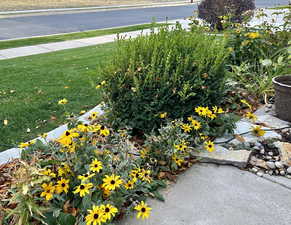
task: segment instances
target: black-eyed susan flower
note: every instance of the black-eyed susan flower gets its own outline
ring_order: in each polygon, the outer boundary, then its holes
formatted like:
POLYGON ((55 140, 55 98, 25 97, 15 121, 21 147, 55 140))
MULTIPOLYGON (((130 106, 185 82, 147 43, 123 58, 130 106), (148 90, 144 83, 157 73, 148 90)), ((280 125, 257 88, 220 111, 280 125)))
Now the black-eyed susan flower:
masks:
POLYGON ((251 39, 255 39, 260 37, 260 34, 257 32, 249 32, 251 33, 247 33, 246 36, 251 39))
POLYGON ((116 189, 117 188, 123 183, 122 179, 119 178, 121 177, 113 174, 111 176, 105 175, 105 178, 103 178, 103 182, 102 187, 106 189, 111 191, 116 189))
POLYGON ((214 143, 213 142, 209 140, 210 141, 206 141, 204 144, 205 149, 210 152, 214 151, 215 147, 214 149, 214 143))
POLYGON ((124 187, 128 190, 130 190, 134 188, 134 184, 135 184, 134 180, 129 180, 128 182, 124 184, 124 187))
POLYGON ((137 169, 132 169, 129 175, 132 179, 138 179, 139 178, 139 174, 141 171, 141 169, 139 168, 135 168, 137 169))
POLYGON ((83 182, 86 181, 95 175, 94 173, 90 174, 91 173, 85 173, 87 174, 79 175, 77 178, 83 182))
POLYGON ((188 124, 181 124, 181 126, 180 126, 185 133, 189 133, 192 129, 192 127, 188 124))
POLYGON ((59 106, 60 105, 63 105, 68 103, 68 100, 65 98, 58 101, 59 106))
POLYGON ((106 220, 107 220, 101 207, 100 206, 96 206, 94 205, 92 209, 88 210, 88 214, 85 219, 86 221, 86 225, 92 225, 90 224, 97 225, 101 225, 101 224, 106 222, 106 220))
POLYGON ((56 192, 57 194, 61 194, 63 192, 68 193, 69 185, 69 180, 67 179, 61 178, 63 179, 58 180, 57 183, 56 188, 56 192))
POLYGON ((101 136, 104 136, 105 137, 109 135, 110 134, 110 130, 105 127, 106 126, 101 126, 100 128, 100 132, 99 130, 101 136))
POLYGON ((85 110, 81 110, 79 113, 79 115, 82 115, 86 113, 86 111, 85 110))
POLYGON ((259 137, 264 136, 266 132, 260 127, 262 126, 256 126, 252 128, 252 132, 255 136, 259 137))
POLYGON ((48 176, 54 178, 56 177, 56 175, 51 169, 47 169, 41 172, 41 173, 46 176, 48 176))
POLYGON ((151 183, 152 179, 150 176, 151 172, 152 171, 148 170, 142 169, 139 173, 139 178, 143 181, 147 181, 145 182, 151 183))
POLYGON ((40 186, 43 188, 43 191, 40 196, 45 198, 48 201, 52 199, 53 197, 53 195, 55 191, 55 187, 51 181, 49 184, 45 183, 40 186))
POLYGON ((102 163, 103 162, 96 160, 98 159, 95 159, 91 162, 90 167, 90 171, 99 173, 102 169, 103 168, 102 163))
POLYGON ((174 154, 172 157, 172 159, 176 164, 177 166, 181 166, 184 161, 184 160, 178 157, 176 157, 178 156, 174 154))
POLYGON ((204 133, 199 133, 199 136, 201 140, 205 140, 209 138, 208 136, 203 134, 204 133))
POLYGON ((148 218, 152 209, 149 207, 148 206, 145 202, 144 204, 144 201, 141 201, 134 209, 138 211, 137 217, 138 219, 142 218, 140 219, 144 219, 148 218))
POLYGON ((71 170, 67 163, 62 163, 60 167, 58 169, 58 176, 60 177, 65 176, 70 173, 71 173, 71 170))
POLYGON ((195 108, 195 112, 200 116, 206 116, 207 112, 207 109, 204 107, 199 106, 195 108))
POLYGON ((93 184, 91 183, 82 183, 78 186, 77 186, 76 190, 72 192, 75 194, 79 193, 80 197, 84 197, 87 194, 89 194, 89 190, 93 187, 93 184))
POLYGON ((191 122, 191 124, 194 129, 195 130, 199 130, 201 127, 201 123, 198 121, 194 119, 192 119, 191 122))
POLYGON ((149 150, 145 148, 140 150, 139 151, 140 157, 142 158, 146 158, 147 155, 149 151, 149 150))
POLYGON ((34 144, 35 144, 36 141, 35 140, 31 140, 33 141, 29 141, 24 143, 23 142, 19 144, 19 146, 18 147, 22 149, 22 148, 26 148, 34 144))
POLYGON ((175 145, 174 144, 174 148, 180 151, 185 151, 186 150, 188 146, 186 144, 182 143, 179 144, 175 145))
POLYGON ((118 209, 112 205, 111 204, 107 204, 105 205, 101 205, 100 207, 103 212, 103 214, 106 219, 107 220, 111 220, 113 217, 114 219, 114 217, 118 211, 118 209))
POLYGON ((245 115, 246 118, 252 120, 252 121, 256 121, 257 120, 257 116, 254 114, 250 112, 247 112, 245 115))
POLYGON ((92 120, 96 119, 99 114, 98 112, 91 112, 90 116, 89 117, 90 120, 92 120))

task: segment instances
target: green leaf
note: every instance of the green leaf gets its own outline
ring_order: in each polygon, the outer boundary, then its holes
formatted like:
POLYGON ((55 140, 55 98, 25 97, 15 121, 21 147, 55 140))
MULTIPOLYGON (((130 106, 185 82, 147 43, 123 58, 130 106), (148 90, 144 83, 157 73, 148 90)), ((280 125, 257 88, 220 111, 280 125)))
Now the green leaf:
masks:
POLYGON ((164 202, 165 201, 164 197, 157 191, 153 191, 155 192, 151 192, 154 194, 155 198, 157 198, 159 200, 164 202))
POLYGON ((62 213, 61 213, 58 220, 58 224, 61 225, 74 225, 76 221, 75 217, 70 214, 62 213))

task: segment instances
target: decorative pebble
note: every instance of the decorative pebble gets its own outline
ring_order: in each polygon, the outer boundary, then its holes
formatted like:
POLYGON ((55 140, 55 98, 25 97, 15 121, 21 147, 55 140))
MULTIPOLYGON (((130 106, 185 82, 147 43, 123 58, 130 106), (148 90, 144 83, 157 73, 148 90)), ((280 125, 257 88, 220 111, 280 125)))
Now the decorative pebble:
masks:
POLYGON ((279 170, 275 170, 276 175, 279 175, 279 170))
POLYGON ((276 161, 275 164, 276 167, 279 168, 283 168, 284 167, 282 163, 280 161, 276 161))
POLYGON ((254 167, 250 170, 253 172, 256 173, 260 170, 258 168, 254 167))
POLYGON ((273 156, 273 152, 268 152, 268 155, 273 156))
POLYGON ((286 173, 284 170, 281 170, 280 173, 283 177, 286 173))
POLYGON ((260 152, 260 154, 263 154, 261 155, 265 154, 265 150, 263 149, 261 149, 260 152))
POLYGON ((274 162, 269 161, 265 163, 267 164, 266 165, 271 169, 275 169, 276 167, 274 162))
POLYGON ((262 177, 263 175, 264 174, 260 171, 256 173, 258 176, 262 177))
POLYGON ((287 169, 287 173, 290 174, 291 174, 291 167, 288 167, 287 169))
POLYGON ((271 170, 270 171, 269 169, 268 174, 272 176, 274 172, 271 170))

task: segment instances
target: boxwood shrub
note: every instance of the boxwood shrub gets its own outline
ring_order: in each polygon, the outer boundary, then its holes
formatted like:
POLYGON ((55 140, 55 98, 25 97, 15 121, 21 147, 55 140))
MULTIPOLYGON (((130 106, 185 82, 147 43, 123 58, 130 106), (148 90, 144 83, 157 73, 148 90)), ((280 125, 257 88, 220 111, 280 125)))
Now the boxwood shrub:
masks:
POLYGON ((150 35, 142 35, 134 39, 125 40, 120 38, 117 42, 117 48, 108 64, 104 66, 103 73, 103 78, 107 81, 103 88, 103 99, 109 108, 107 117, 111 120, 113 126, 121 128, 127 126, 144 132, 148 132, 159 127, 163 120, 158 116, 162 113, 166 112, 168 117, 173 119, 184 117, 192 113, 195 106, 219 105, 224 95, 224 88, 226 80, 226 72, 224 62, 228 55, 223 39, 204 34, 198 30, 193 30, 190 32, 184 31, 178 23, 174 28, 164 27, 159 29, 159 32, 152 31, 150 35))

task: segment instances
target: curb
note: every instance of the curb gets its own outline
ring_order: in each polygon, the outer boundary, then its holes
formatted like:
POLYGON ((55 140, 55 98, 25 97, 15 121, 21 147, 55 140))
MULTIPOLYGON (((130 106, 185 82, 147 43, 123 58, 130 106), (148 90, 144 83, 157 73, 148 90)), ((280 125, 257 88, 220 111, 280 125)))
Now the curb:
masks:
POLYGON ((53 9, 53 8, 48 9, 28 10, 7 11, 0 11, 0 15, 5 15, 26 14, 42 13, 61 12, 79 11, 88 10, 100 10, 129 9, 133 8, 160 7, 172 6, 187 5, 198 3, 201 0, 194 0, 194 2, 190 4, 190 1, 181 2, 181 1, 176 2, 162 3, 142 4, 128 5, 124 5, 104 6, 89 7, 71 8, 57 8, 53 9))

